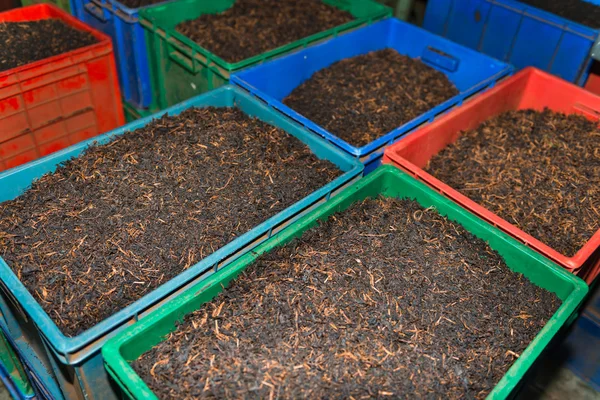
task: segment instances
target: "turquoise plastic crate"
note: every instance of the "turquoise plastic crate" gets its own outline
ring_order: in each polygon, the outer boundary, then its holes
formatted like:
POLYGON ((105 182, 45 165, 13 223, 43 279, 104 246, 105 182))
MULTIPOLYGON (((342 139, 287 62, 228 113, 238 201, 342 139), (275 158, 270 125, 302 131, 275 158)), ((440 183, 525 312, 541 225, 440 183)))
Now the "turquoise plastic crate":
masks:
POLYGON ((164 114, 177 115, 187 108, 211 106, 220 107, 236 106, 247 114, 282 128, 308 145, 317 156, 331 161, 344 172, 341 176, 218 250, 170 281, 76 337, 66 337, 20 281, 4 261, 0 257, 0 306, 8 332, 53 396, 57 398, 73 398, 104 399, 117 397, 104 368, 100 349, 106 339, 132 323, 144 317, 168 298, 177 297, 181 291, 190 286, 207 273, 213 273, 255 247, 300 217, 318 204, 326 202, 343 188, 361 176, 363 167, 349 156, 269 106, 253 98, 242 90, 229 85, 207 93, 98 137, 0 175, 0 202, 15 198, 29 187, 32 181, 55 169, 58 164, 78 155, 95 140, 104 144, 114 137, 142 127, 164 114))

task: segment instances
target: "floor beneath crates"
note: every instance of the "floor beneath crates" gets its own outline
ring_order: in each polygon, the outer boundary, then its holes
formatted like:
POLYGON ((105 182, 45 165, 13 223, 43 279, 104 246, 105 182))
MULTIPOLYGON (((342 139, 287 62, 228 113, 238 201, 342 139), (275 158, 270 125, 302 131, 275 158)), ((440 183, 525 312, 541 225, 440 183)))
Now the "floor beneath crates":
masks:
POLYGON ((7 389, 4 385, 0 383, 0 400, 10 400, 11 398, 11 396, 8 390, 7 389))
POLYGON ((541 372, 532 383, 528 385, 522 393, 518 397, 519 399, 558 400, 568 399, 591 400, 600 400, 600 393, 596 391, 584 381, 568 369, 563 367, 553 368, 541 372))

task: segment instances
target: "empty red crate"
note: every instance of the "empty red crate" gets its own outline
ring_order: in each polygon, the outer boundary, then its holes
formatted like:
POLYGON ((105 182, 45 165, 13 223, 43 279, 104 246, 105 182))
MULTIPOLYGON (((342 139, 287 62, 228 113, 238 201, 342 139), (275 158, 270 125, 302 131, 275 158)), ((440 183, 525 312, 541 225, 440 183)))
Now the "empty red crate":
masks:
POLYGON ((0 13, 0 22, 29 21, 56 18, 79 30, 88 31, 96 37, 98 43, 6 71, 0 72, 0 170, 8 169, 46 155, 124 124, 124 118, 117 78, 112 44, 108 36, 89 27, 60 9, 50 4, 40 4, 0 13))
POLYGON ((500 83, 495 87, 477 96, 423 128, 386 149, 383 162, 393 164, 410 173, 461 205, 552 260, 568 270, 585 278, 590 282, 593 277, 590 273, 598 264, 598 254, 593 254, 600 246, 600 230, 572 257, 565 256, 531 236, 437 179, 422 169, 434 155, 457 140, 463 131, 472 130, 486 120, 503 112, 512 110, 533 109, 541 111, 546 107, 557 112, 582 114, 591 120, 598 121, 600 117, 600 97, 588 92, 581 88, 535 68, 527 68, 500 83))

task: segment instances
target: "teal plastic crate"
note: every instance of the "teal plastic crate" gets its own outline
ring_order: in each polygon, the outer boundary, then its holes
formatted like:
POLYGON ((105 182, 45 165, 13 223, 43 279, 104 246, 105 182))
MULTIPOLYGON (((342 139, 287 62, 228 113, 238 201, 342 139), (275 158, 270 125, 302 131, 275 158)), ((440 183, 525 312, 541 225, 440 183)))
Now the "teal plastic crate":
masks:
POLYGON ((8 332, 52 396, 58 399, 63 398, 108 399, 118 397, 105 371, 100 348, 109 337, 136 321, 144 318, 153 309, 158 307, 168 298, 176 297, 189 286, 193 285, 204 275, 214 273, 269 238, 319 204, 327 201, 338 194, 341 189, 360 177, 363 169, 361 165, 343 152, 264 103, 253 98, 241 89, 225 86, 113 131, 0 175, 0 202, 15 198, 29 187, 32 181, 55 169, 58 164, 78 155, 96 140, 100 143, 106 143, 114 137, 142 127, 165 114, 176 115, 191 107, 237 107, 247 114, 279 127, 301 140, 320 158, 328 159, 344 172, 338 178, 219 249, 176 277, 130 305, 81 334, 74 337, 66 337, 0 257, 0 306, 8 332))
POLYGON ((369 197, 383 196, 414 199, 424 207, 434 207, 441 214, 458 223, 474 235, 484 240, 505 259, 508 266, 514 271, 522 274, 534 284, 555 293, 563 303, 490 393, 488 398, 503 399, 514 393, 520 386, 525 375, 554 338, 571 323, 588 291, 587 285, 581 280, 486 222, 462 208, 431 188, 391 165, 384 165, 342 192, 335 199, 321 206, 225 268, 189 289, 185 294, 167 304, 144 320, 125 330, 107 343, 102 350, 108 371, 122 390, 123 396, 132 399, 156 399, 155 395, 135 372, 129 363, 165 339, 168 334, 176 330, 178 323, 188 314, 200 308, 227 287, 230 282, 261 255, 298 237, 305 231, 316 226, 318 220, 324 220, 334 213, 346 209, 353 203, 369 197))

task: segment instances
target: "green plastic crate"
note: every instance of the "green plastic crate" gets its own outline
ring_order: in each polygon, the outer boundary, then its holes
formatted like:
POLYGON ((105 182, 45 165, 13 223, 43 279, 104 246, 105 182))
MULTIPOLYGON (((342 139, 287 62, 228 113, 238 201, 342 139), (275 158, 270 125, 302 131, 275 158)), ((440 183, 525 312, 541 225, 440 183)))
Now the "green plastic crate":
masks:
POLYGON ((62 9, 70 14, 72 14, 70 0, 21 0, 21 3, 23 7, 25 7, 31 5, 45 3, 49 3, 53 4, 62 9))
POLYGON ((234 63, 227 62, 176 31, 175 27, 182 21, 195 19, 204 14, 216 14, 224 11, 234 4, 236 0, 180 0, 143 9, 139 12, 141 23, 144 28, 149 58, 149 65, 154 99, 152 107, 162 109, 225 84, 229 82, 230 75, 237 71, 299 48, 305 47, 315 42, 334 37, 341 33, 389 16, 393 10, 372 0, 322 0, 326 3, 351 13, 355 20, 241 61, 234 63))
POLYGON ((18 392, 20 398, 27 399, 35 397, 35 393, 29 381, 26 373, 21 362, 8 342, 3 332, 0 330, 0 361, 9 375, 13 384, 18 392))
POLYGON ((127 124, 128 123, 135 121, 142 118, 153 114, 153 111, 146 109, 139 109, 130 104, 123 99, 122 101, 123 105, 124 113, 127 124))
POLYGON ((160 342, 171 332, 175 330, 177 322, 182 320, 185 315, 200 308, 203 304, 211 300, 241 272, 256 260, 258 256, 288 242, 330 215, 347 208, 354 202, 379 195, 402 198, 412 198, 425 207, 434 207, 442 214, 464 226, 471 233, 484 240, 503 257, 511 269, 524 275, 533 283, 555 293, 564 302, 492 391, 488 398, 505 398, 520 386, 522 379, 553 338, 573 321, 580 305, 588 291, 587 285, 581 280, 499 230, 467 211, 432 189, 391 165, 384 165, 343 191, 330 202, 317 208, 229 266, 208 277, 183 295, 127 329, 109 341, 102 350, 107 370, 121 388, 126 396, 133 399, 148 399, 156 397, 128 363, 134 360, 160 342))

